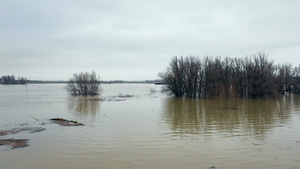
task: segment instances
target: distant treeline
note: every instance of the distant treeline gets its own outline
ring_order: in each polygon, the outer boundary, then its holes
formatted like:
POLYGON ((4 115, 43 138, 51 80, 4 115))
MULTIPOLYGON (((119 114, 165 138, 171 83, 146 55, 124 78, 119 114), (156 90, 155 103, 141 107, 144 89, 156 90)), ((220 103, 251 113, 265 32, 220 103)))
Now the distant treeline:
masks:
POLYGON ((6 85, 11 84, 27 84, 28 81, 27 78, 23 77, 19 77, 17 78, 13 75, 5 75, 7 76, 2 76, 0 79, 0 84, 8 84, 6 85))
POLYGON ((219 57, 210 57, 208 56, 201 59, 197 57, 173 57, 166 71, 159 73, 159 76, 166 84, 164 91, 174 94, 177 97, 202 98, 223 97, 254 98, 270 98, 279 96, 285 94, 290 93, 300 94, 300 66, 294 67, 290 64, 274 64, 274 61, 268 60, 267 53, 261 52, 248 57, 242 58, 233 58, 227 57, 223 58, 219 57))
MULTIPOLYGON (((15 78, 15 76, 13 75, 6 75, 8 76, 4 76, 0 77, 0 84, 47 84, 64 83, 68 83, 68 81, 58 80, 48 81, 50 80, 28 80, 27 78, 21 77, 15 78)), ((160 80, 154 80, 136 81, 130 81, 118 80, 114 80, 112 81, 100 81, 100 83, 105 84, 111 84, 120 83, 118 84, 127 83, 138 83, 149 84, 162 83, 162 81, 160 80)))
MULTIPOLYGON (((131 83, 129 84, 136 83, 151 84, 153 84, 157 82, 161 82, 161 80, 154 80, 138 81, 128 81, 118 80, 114 80, 112 81, 98 81, 102 84, 114 84, 119 83, 117 84, 122 84, 131 83)), ((47 81, 33 80, 29 80, 28 83, 31 84, 42 84, 47 83, 45 84, 60 83, 68 83, 68 81, 53 81, 45 80, 47 81)))

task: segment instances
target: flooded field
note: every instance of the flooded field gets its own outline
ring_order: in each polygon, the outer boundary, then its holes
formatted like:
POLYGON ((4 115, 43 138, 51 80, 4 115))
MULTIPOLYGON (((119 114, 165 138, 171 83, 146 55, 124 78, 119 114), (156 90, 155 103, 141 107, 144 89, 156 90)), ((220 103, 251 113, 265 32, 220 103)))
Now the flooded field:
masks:
POLYGON ((300 97, 293 95, 278 99, 255 100, 251 99, 195 99, 175 98, 159 93, 161 86, 149 84, 102 84, 103 91, 100 97, 77 97, 69 96, 65 90, 63 84, 30 85, 22 85, 0 86, 0 135, 1 139, 28 139, 28 145, 23 148, 13 148, 7 145, 0 146, 0 169, 30 169, 34 168, 45 169, 59 168, 68 169, 92 169, 97 168, 114 169, 208 169, 213 166, 217 169, 232 169, 236 168, 251 169, 291 169, 300 168, 300 97), (50 122, 51 118, 63 118, 84 124, 84 126, 63 126, 50 122), (30 132, 38 130, 40 132, 30 132), (3 131, 12 131, 11 133, 3 131))

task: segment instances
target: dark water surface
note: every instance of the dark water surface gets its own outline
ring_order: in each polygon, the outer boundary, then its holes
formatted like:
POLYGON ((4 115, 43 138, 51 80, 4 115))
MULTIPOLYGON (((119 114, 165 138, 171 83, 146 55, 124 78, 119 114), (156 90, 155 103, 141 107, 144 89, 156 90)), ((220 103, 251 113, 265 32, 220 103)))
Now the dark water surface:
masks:
POLYGON ((23 127, 45 127, 45 131, 37 133, 21 132, 14 135, 0 136, 0 139, 14 138, 19 139, 30 139, 28 147, 12 150, 7 146, 0 146, 0 169, 30 169, 34 168, 45 169, 59 168, 70 169, 91 169, 95 168, 114 169, 154 169, 207 169, 211 166, 222 169, 232 169, 236 168, 251 169, 255 168, 260 169, 291 169, 300 168, 300 97, 293 95, 278 99, 257 100, 247 99, 190 99, 169 97, 155 91, 159 91, 161 87, 150 84, 109 84, 102 85, 104 91, 100 97, 70 97, 63 88, 63 84, 57 85, 35 85, 21 86, 6 86, 0 85, 0 131, 23 127), (65 127, 50 123, 49 118, 59 117, 71 120, 75 120, 86 125, 81 127, 65 127))

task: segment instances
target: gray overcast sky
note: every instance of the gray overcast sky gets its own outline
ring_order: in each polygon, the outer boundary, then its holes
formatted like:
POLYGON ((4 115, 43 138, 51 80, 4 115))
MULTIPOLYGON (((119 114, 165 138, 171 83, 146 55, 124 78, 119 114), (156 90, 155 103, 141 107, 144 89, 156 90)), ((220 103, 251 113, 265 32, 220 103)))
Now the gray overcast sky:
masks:
POLYGON ((173 56, 186 56, 190 55, 202 57, 208 55, 219 56, 242 57, 263 51, 269 54, 269 59, 279 63, 293 63, 296 67, 300 62, 300 0, 294 0, 189 0, 66 0, 0 0, 0 76, 12 74, 36 80, 68 80, 75 73, 94 70, 100 75, 102 80, 144 80, 157 78, 157 73, 165 70, 173 56))

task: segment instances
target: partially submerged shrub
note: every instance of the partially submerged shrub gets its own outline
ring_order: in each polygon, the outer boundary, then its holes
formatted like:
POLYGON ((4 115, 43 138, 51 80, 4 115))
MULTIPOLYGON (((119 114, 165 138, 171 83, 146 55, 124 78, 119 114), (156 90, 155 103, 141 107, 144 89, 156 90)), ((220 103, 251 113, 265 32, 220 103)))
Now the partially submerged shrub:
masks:
POLYGON ((101 90, 100 85, 100 80, 99 75, 98 77, 94 71, 90 73, 88 72, 82 72, 79 74, 73 74, 73 78, 70 79, 66 87, 66 90, 72 95, 99 95, 101 90))

